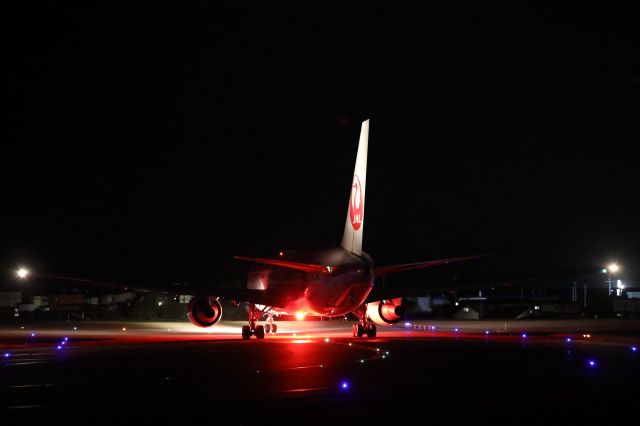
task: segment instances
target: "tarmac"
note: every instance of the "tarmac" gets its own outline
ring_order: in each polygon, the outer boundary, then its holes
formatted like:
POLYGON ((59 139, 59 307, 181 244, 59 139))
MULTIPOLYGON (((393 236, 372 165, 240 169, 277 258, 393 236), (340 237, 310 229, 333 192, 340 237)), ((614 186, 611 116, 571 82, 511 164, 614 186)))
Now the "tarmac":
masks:
POLYGON ((62 416, 90 424, 155 420, 163 424, 178 422, 213 424, 351 424, 363 422, 428 423, 458 424, 464 422, 526 424, 563 420, 592 424, 625 419, 638 403, 640 376, 640 321, 624 319, 556 321, 431 321, 403 322, 391 327, 379 327, 376 339, 352 337, 350 321, 280 321, 277 334, 243 342, 240 336, 241 322, 223 322, 206 330, 187 323, 142 322, 15 322, 0 324, 0 419, 29 420, 62 416))

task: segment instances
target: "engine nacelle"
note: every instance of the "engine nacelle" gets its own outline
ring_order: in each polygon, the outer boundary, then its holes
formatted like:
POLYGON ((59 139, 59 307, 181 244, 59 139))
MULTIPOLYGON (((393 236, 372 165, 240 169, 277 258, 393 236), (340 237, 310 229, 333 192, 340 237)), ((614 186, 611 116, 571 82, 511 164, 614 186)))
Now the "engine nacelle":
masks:
POLYGON ((400 321, 405 313, 405 309, 402 305, 402 298, 398 298, 394 299, 384 300, 367 304, 367 315, 373 322, 379 325, 391 325, 400 321))
POLYGON ((195 296, 189 301, 187 308, 187 318, 195 325, 201 327, 209 327, 219 322, 222 316, 222 307, 217 297, 211 296, 195 296))

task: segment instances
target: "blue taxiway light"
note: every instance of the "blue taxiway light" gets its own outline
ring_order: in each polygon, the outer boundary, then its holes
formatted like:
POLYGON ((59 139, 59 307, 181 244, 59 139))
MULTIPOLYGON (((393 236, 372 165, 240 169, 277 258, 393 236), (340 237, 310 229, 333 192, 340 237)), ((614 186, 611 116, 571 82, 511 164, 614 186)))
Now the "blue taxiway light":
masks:
POLYGON ((485 330, 485 335, 489 335, 490 333, 490 331, 489 330, 485 330))
POLYGON ((31 336, 31 337, 35 337, 36 333, 33 333, 32 331, 31 336))
POLYGON ((527 338, 527 334, 526 333, 522 333, 521 337, 523 338, 527 338))
POLYGON ((564 340, 568 343, 571 343, 572 341, 573 340, 569 337, 568 337, 564 340))
POLYGON ((637 352, 638 349, 637 346, 631 346, 631 348, 630 348, 632 352, 637 352))
POLYGON ((4 357, 7 358, 10 356, 10 353, 6 352, 5 354, 4 352, 4 357))
POLYGON ((59 345, 57 347, 58 350, 62 349, 62 347, 63 346, 59 345))
POLYGON ((454 332, 458 333, 457 332, 460 330, 458 328, 454 328, 454 332))
POLYGON ((594 360, 588 360, 587 365, 588 363, 589 367, 595 367, 596 365, 596 361, 594 360))
POLYGON ((341 384, 341 388, 344 389, 348 389, 349 385, 348 382, 344 381, 341 384))

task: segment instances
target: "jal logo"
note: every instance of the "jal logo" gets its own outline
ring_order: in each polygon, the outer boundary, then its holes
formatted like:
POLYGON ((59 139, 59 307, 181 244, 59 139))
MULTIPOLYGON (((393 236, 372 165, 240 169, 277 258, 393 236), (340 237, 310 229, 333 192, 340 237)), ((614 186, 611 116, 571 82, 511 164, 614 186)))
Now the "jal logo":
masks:
POLYGON ((351 223, 354 230, 359 230, 362 225, 363 217, 363 196, 360 181, 357 175, 354 175, 351 194, 350 204, 350 208, 349 210, 351 223))

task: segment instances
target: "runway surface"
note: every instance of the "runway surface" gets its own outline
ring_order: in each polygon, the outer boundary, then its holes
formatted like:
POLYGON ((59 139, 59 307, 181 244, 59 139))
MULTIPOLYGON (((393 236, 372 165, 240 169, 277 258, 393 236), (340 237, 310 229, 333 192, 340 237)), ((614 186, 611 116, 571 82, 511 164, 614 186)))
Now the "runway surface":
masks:
POLYGON ((279 322, 278 335, 269 335, 263 340, 240 340, 240 322, 225 322, 206 330, 185 323, 13 323, 0 326, 2 357, 0 385, 0 419, 73 416, 92 424, 117 420, 201 421, 205 424, 351 424, 362 421, 408 423, 439 421, 449 425, 464 422, 527 424, 564 419, 593 423, 622 419, 637 403, 640 374, 640 321, 625 320, 578 321, 414 322, 379 329, 377 339, 352 338, 349 321, 279 322))

